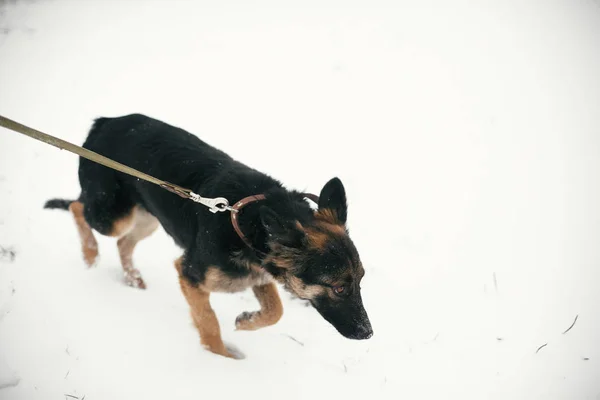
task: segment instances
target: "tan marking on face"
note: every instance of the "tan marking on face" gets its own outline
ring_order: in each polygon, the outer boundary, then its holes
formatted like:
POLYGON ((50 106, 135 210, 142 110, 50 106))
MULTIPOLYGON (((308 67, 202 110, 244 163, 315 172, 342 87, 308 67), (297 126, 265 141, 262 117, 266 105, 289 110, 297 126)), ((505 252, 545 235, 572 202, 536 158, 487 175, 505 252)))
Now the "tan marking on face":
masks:
POLYGON ((253 287, 253 291, 260 305, 260 310, 253 312, 247 312, 240 314, 236 320, 236 329, 241 330, 256 330, 268 326, 273 325, 279 321, 283 313, 283 307, 275 283, 270 283, 266 285, 256 286, 253 287))
POLYGON ((329 232, 334 235, 346 235, 347 233, 345 226, 339 223, 333 223, 328 220, 321 220, 317 218, 318 224, 319 227, 329 232))
POLYGON ((326 293, 326 288, 320 285, 309 285, 305 284, 302 280, 294 276, 289 276, 286 280, 286 287, 295 294, 299 297, 303 299, 313 299, 317 297, 326 293))
POLYGON ((291 249, 284 246, 278 244, 274 244, 271 248, 272 251, 269 253, 263 262, 266 263, 273 263, 278 267, 283 269, 287 269, 292 270, 295 266, 295 259, 300 256, 301 251, 295 249, 291 249))
POLYGON ((112 230, 107 236, 116 237, 121 237, 128 233, 133 227, 135 223, 136 214, 138 210, 138 207, 134 207, 129 214, 113 222, 112 230))
POLYGON ((346 229, 343 225, 337 224, 331 224, 327 226, 327 229, 331 231, 333 233, 339 235, 346 235, 347 233, 346 229))
POLYGON ((344 226, 317 219, 316 225, 305 229, 306 234, 310 247, 320 250, 325 249, 329 241, 343 235, 347 234, 344 226))
POLYGON ((331 236, 327 233, 311 229, 306 230, 308 241, 311 247, 321 250, 325 248, 327 243, 331 236))
POLYGON ((182 267, 182 258, 175 260, 175 266, 178 272, 180 286, 186 300, 190 306, 191 316, 195 326, 199 332, 201 344, 212 352, 226 357, 235 358, 226 348, 222 340, 218 321, 209 301, 209 293, 197 287, 195 287, 181 275, 182 267))
POLYGON ((74 219, 80 238, 82 254, 88 267, 92 267, 97 259, 98 253, 98 247, 97 242, 89 225, 85 219, 83 213, 83 203, 76 201, 70 204, 69 209, 74 219))
POLYGON ((284 257, 273 257, 271 261, 273 261, 275 265, 276 265, 281 268, 290 270, 294 268, 295 264, 293 260, 293 259, 294 258, 282 256, 284 257))
MULTIPOLYGON (((361 280, 365 274, 365 270, 360 262, 358 268, 349 265, 347 269, 341 275, 337 277, 332 281, 326 282, 328 284, 332 286, 348 286, 352 284, 357 284, 361 282, 361 280)), ((335 298, 336 297, 333 291, 328 291, 329 297, 335 298)))
POLYGON ((325 222, 330 224, 337 225, 341 227, 342 226, 336 212, 332 209, 328 208, 323 208, 325 209, 320 209, 316 211, 315 216, 317 219, 325 222))

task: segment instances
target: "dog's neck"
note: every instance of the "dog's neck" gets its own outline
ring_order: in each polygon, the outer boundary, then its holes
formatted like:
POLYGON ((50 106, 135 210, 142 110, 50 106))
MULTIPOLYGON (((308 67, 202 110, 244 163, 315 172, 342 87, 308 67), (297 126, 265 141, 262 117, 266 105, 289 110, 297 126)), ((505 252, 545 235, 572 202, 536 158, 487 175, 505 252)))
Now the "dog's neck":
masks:
POLYGON ((313 217, 313 212, 309 204, 305 199, 302 193, 294 191, 287 191, 284 189, 279 189, 264 193, 266 199, 253 202, 245 206, 239 213, 237 218, 240 229, 253 247, 249 248, 240 238, 240 243, 242 247, 243 254, 261 260, 268 254, 270 250, 268 244, 268 235, 261 221, 260 212, 260 208, 264 206, 270 208, 283 218, 289 221, 298 221, 301 223, 306 220, 313 217))

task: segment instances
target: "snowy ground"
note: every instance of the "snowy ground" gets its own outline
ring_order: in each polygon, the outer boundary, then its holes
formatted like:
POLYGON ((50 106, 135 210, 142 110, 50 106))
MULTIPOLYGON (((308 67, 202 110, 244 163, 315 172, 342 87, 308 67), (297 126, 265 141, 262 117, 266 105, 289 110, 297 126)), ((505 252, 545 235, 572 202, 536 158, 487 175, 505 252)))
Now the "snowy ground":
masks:
POLYGON ((331 176, 341 176, 350 200, 350 228, 367 270, 362 293, 376 333, 369 342, 346 341, 310 308, 284 295, 285 315, 279 325, 256 332, 233 332, 235 315, 258 306, 250 292, 213 297, 225 340, 247 355, 243 362, 220 358, 201 349, 171 263, 180 252, 162 230, 141 244, 134 257, 149 287, 143 292, 123 285, 114 241, 100 237, 101 261, 96 269, 86 270, 80 255, 76 230, 68 214, 42 210, 46 198, 78 196, 77 157, 10 132, 0 131, 0 246, 7 251, 0 254, 0 388, 0 399, 133 399, 561 399, 600 399, 600 131, 600 1, 590 1, 404 2, 261 2, 87 1, 0 2, 0 114, 80 144, 94 117, 141 112, 188 129, 237 158, 284 181, 289 187, 318 191, 331 176))

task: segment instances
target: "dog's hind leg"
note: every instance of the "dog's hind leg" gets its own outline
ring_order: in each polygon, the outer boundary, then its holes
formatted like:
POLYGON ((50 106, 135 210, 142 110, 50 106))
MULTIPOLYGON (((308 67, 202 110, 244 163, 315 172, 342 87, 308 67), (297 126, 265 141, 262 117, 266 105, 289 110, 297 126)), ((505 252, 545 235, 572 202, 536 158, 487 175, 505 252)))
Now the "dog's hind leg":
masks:
POLYGON ((133 223, 130 229, 118 240, 117 244, 119 251, 122 266, 124 271, 125 281, 127 285, 138 288, 145 289, 146 285, 141 276, 139 270, 134 267, 132 258, 134 249, 138 242, 149 236, 158 228, 159 224, 158 220, 145 210, 139 207, 135 207, 132 211, 133 215, 133 223))
POLYGON ((265 285, 255 286, 253 288, 254 293, 261 307, 260 311, 248 312, 244 312, 237 317, 235 323, 237 330, 255 330, 275 324, 279 321, 283 313, 283 307, 275 283, 272 282, 265 285))
POLYGON ((69 210, 72 214, 77 227, 80 238, 82 251, 84 259, 89 268, 95 264, 98 254, 98 247, 97 242, 89 225, 84 217, 84 212, 83 214, 84 206, 80 201, 74 201, 69 206, 69 210))
POLYGON ((201 344, 210 351, 216 354, 231 358, 238 358, 228 350, 222 340, 218 321, 209 301, 210 293, 195 286, 186 279, 182 273, 182 258, 175 260, 175 266, 178 272, 180 286, 186 300, 190 306, 192 319, 200 335, 201 344))

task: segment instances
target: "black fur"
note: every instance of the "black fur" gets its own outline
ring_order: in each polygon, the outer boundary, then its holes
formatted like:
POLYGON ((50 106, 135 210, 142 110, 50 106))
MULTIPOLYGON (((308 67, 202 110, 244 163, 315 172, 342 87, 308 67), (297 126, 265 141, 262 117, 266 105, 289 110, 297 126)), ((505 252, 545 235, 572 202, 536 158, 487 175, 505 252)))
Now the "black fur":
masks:
MULTIPOLYGON (((96 120, 83 147, 158 178, 189 188, 204 197, 226 197, 231 204, 251 194, 266 193, 268 198, 259 205, 267 205, 280 215, 292 218, 299 216, 303 219, 311 218, 312 210, 300 193, 286 191, 278 181, 236 161, 223 152, 207 144, 188 132, 142 115, 136 114, 113 119, 101 118, 96 120)), ((261 263, 256 253, 247 248, 232 228, 228 213, 211 213, 203 206, 182 198, 155 185, 105 167, 85 159, 81 159, 79 170, 82 192, 79 199, 84 205, 84 215, 91 227, 104 234, 111 230, 113 221, 127 215, 136 204, 143 207, 157 218, 165 230, 186 253, 184 264, 184 274, 193 281, 202 280, 207 266, 216 264, 232 277, 245 275, 249 271, 229 261, 231 253, 236 250, 243 251, 245 257, 261 263)), ((259 204, 249 204, 240 214, 240 226, 256 248, 266 252, 266 235, 258 221, 259 204)))

